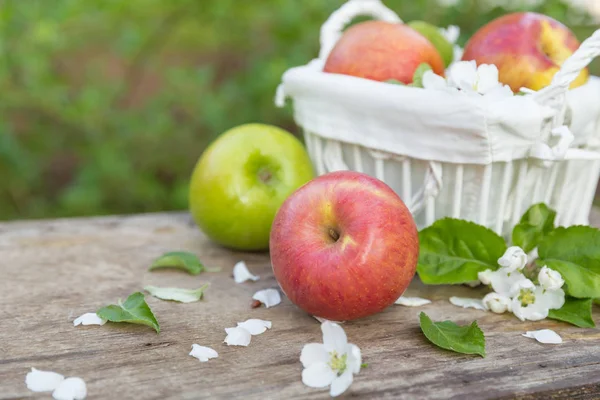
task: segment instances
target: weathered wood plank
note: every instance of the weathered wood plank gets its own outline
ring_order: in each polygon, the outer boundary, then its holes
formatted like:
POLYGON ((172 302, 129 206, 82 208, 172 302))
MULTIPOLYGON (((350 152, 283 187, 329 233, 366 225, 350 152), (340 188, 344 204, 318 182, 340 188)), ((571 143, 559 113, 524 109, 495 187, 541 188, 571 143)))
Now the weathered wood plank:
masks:
MULTIPOLYGON (((300 380, 299 352, 305 343, 320 340, 319 324, 287 301, 272 309, 250 309, 250 298, 256 290, 276 286, 266 253, 235 253, 209 243, 184 213, 105 218, 22 222, 0 224, 0 388, 0 399, 51 398, 46 394, 34 394, 26 389, 23 378, 32 366, 86 379, 90 398, 123 399, 183 399, 212 398, 285 399, 327 398, 329 393, 304 387, 300 380), (205 282, 212 283, 203 302, 182 305, 147 297, 161 324, 160 336, 147 327, 115 324, 74 328, 71 323, 76 316, 117 300, 149 284, 194 288, 205 282), (223 267, 223 271, 193 277, 177 271, 146 272, 151 259, 174 248, 195 251, 207 265, 223 267), (224 346, 224 328, 251 317, 273 320, 273 329, 253 339, 248 349, 224 346), (230 276, 232 265, 243 258, 252 270, 262 276, 259 282, 236 285, 230 276), (220 358, 203 364, 188 355, 192 342, 210 346, 219 351, 220 358)), ((434 304, 418 308, 395 306, 378 315, 343 325, 351 341, 359 345, 369 366, 358 375, 347 397, 404 399, 449 398, 461 399, 516 398, 528 399, 600 397, 600 333, 593 329, 580 329, 558 322, 522 323, 513 317, 457 308, 447 302, 450 295, 482 296, 482 289, 425 286, 415 280, 406 294, 430 298, 434 304), (487 338, 487 358, 466 356, 444 351, 429 344, 419 331, 417 314, 423 309, 435 320, 451 319, 462 324, 477 319, 487 338), (543 345, 520 336, 524 331, 547 327, 559 331, 565 342, 560 346, 543 345)))

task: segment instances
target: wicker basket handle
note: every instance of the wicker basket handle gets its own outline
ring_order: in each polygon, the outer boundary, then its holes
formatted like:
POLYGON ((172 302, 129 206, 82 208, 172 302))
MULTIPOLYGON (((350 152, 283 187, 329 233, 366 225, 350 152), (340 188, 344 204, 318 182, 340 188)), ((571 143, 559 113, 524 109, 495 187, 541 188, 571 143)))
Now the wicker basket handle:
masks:
POLYGON ((556 102, 564 103, 564 98, 571 84, 581 72, 585 68, 589 65, 594 58, 600 56, 600 28, 593 35, 583 42, 580 46, 562 65, 560 70, 556 73, 550 85, 534 94, 534 99, 540 103, 545 105, 556 106, 556 102))
POLYGON ((341 36, 344 28, 357 16, 370 16, 376 19, 391 22, 402 22, 398 15, 387 7, 379 0, 350 0, 333 13, 321 27, 320 38, 321 47, 319 57, 324 62, 333 48, 341 36))

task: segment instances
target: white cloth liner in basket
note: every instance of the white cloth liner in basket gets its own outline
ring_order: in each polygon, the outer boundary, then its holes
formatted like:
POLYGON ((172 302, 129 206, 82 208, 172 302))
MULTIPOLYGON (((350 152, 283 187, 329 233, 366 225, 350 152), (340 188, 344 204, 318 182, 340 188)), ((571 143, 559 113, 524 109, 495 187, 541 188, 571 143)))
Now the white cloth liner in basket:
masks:
POLYGON ((568 91, 569 84, 600 52, 600 30, 582 44, 580 48, 562 67, 549 87, 531 94, 497 99, 395 85, 349 76, 322 72, 324 62, 347 24, 356 16, 365 15, 392 22, 401 22, 400 18, 378 0, 350 0, 328 18, 321 30, 321 51, 318 58, 303 66, 286 70, 275 99, 281 107, 286 96, 292 98, 296 123, 303 129, 307 148, 318 174, 346 169, 364 172, 383 180, 399 194, 412 212, 420 229, 440 218, 451 217, 472 220, 506 235, 529 205, 543 201, 558 211, 557 221, 560 225, 587 224, 600 170, 600 78, 591 77, 588 84, 568 91))

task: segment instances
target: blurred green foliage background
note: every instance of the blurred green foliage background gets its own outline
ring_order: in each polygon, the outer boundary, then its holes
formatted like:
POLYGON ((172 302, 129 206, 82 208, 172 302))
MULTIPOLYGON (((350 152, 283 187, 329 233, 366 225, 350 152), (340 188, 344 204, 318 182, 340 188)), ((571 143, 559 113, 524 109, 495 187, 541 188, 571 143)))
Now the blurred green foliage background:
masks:
MULTIPOLYGON (((344 0, 114 0, 92 1, 70 0, 2 0, 0 11, 0 219, 32 218, 186 209, 188 181, 193 166, 207 144, 226 129, 247 122, 263 122, 279 125, 296 133, 290 106, 278 110, 273 104, 275 90, 285 69, 307 62, 318 54, 319 27, 344 0)), ((442 6, 434 0, 386 0, 386 4, 407 21, 415 19, 427 20, 439 26, 458 25, 462 28, 461 45, 480 26, 507 11, 499 7, 490 9, 477 0, 461 0, 451 7, 442 6)), ((538 6, 517 5, 517 9, 533 9, 563 21, 583 40, 597 28, 589 17, 557 0, 549 0, 538 6)), ((600 74, 597 61, 592 72, 600 74)))

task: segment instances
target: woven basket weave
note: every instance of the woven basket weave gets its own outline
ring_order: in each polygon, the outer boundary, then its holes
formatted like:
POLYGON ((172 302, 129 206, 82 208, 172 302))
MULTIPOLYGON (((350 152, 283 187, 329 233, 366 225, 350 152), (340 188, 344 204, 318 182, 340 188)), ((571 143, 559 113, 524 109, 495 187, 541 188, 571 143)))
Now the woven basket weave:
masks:
POLYGON ((570 82, 600 53, 600 30, 596 31, 563 65, 549 86, 537 92, 493 101, 467 96, 388 84, 349 76, 322 72, 324 62, 348 23, 357 16, 367 16, 390 22, 401 22, 400 18, 378 0, 350 0, 332 14, 321 29, 321 50, 318 58, 303 66, 287 70, 277 91, 276 103, 281 106, 287 96, 293 100, 295 121, 303 130, 307 148, 318 174, 347 169, 366 173, 381 179, 393 188, 409 207, 420 229, 443 217, 463 218, 486 226, 505 236, 530 205, 543 201, 557 211, 557 225, 586 224, 600 173, 600 78, 593 77, 582 87, 569 91, 570 82))

